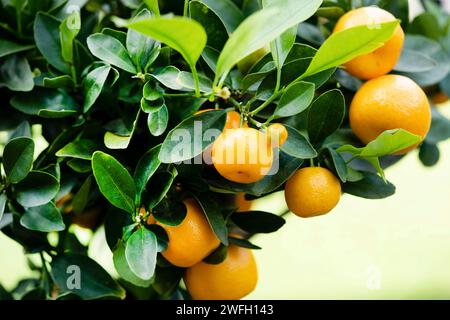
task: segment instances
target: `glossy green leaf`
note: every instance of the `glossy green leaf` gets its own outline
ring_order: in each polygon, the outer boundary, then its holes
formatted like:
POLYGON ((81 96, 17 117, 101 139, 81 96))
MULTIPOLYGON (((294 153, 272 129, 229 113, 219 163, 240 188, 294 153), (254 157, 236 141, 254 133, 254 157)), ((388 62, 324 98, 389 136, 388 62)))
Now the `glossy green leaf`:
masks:
POLYGON ((63 73, 68 74, 69 70, 68 64, 63 60, 59 29, 60 23, 57 19, 43 12, 39 12, 36 16, 34 23, 34 37, 37 47, 41 53, 46 59, 48 63, 63 73))
POLYGON ((8 57, 3 61, 0 67, 0 88, 4 86, 13 91, 30 91, 34 88, 33 74, 31 70, 28 62, 26 58, 16 55, 12 55, 8 57))
POLYGON ((154 136, 159 136, 163 134, 168 126, 169 116, 168 110, 166 105, 164 103, 164 105, 153 112, 149 113, 147 122, 150 133, 154 136))
POLYGON ((422 164, 427 167, 431 167, 435 165, 439 162, 440 158, 440 151, 436 144, 427 143, 426 141, 421 145, 419 153, 419 158, 422 164))
POLYGON ((149 286, 153 282, 153 278, 148 280, 144 280, 135 275, 131 269, 126 259, 125 249, 125 245, 121 240, 117 246, 113 253, 113 260, 115 268, 121 278, 130 283, 139 287, 143 287, 145 288, 149 286))
POLYGON ((94 176, 101 192, 110 203, 117 207, 130 213, 134 213, 134 202, 136 191, 133 179, 125 168, 115 159, 111 155, 98 151, 94 153, 92 160, 92 167, 94 176))
POLYGON ((138 72, 132 61, 126 49, 120 41, 113 37, 105 34, 99 33, 95 33, 97 34, 90 35, 87 40, 87 44, 89 49, 93 55, 102 60, 113 65, 130 73, 135 74, 138 72))
POLYGON ((83 213, 88 203, 91 190, 92 182, 93 178, 92 175, 89 175, 73 198, 72 202, 73 210, 75 214, 79 215, 83 213))
POLYGON ((307 128, 310 139, 312 143, 316 143, 324 139, 334 133, 342 124, 345 114, 345 100, 341 91, 334 89, 323 94, 315 100, 309 109, 308 116, 308 121, 307 128))
POLYGON ((322 2, 321 0, 283 0, 271 5, 264 9, 255 13, 243 21, 230 37, 222 51, 217 62, 216 83, 221 76, 220 85, 224 82, 226 76, 234 65, 247 56, 275 39, 287 30, 312 16, 322 2))
POLYGON ((195 21, 186 18, 178 17, 167 18, 163 17, 145 19, 133 22, 128 25, 128 28, 138 31, 156 40, 166 44, 180 53, 191 67, 195 66, 195 65, 203 50, 206 44, 207 39, 206 34, 202 26, 195 21))
POLYGON ((292 127, 287 125, 284 125, 288 133, 288 137, 285 143, 281 146, 281 150, 285 153, 296 158, 303 159, 311 159, 316 157, 317 153, 316 151, 306 137, 302 135, 299 131, 292 127))
POLYGON ((276 109, 274 112, 274 118, 289 117, 295 115, 302 112, 308 108, 314 98, 315 90, 315 86, 313 83, 303 82, 297 82, 288 87, 285 91, 281 97, 276 109))
POLYGON ((330 147, 327 147, 327 151, 329 154, 331 159, 330 168, 332 164, 332 166, 334 170, 337 174, 341 181, 345 183, 347 180, 348 172, 348 168, 345 160, 344 159, 337 151, 330 147))
POLYGON ((395 71, 406 72, 425 72, 433 69, 438 63, 432 58, 420 52, 407 49, 404 49, 399 60, 394 68, 395 71))
POLYGON ((62 292, 71 292, 82 298, 87 300, 112 297, 123 299, 125 296, 125 290, 119 286, 113 278, 96 262, 85 255, 66 253, 61 254, 54 258, 51 264, 51 272, 54 280, 62 292))
POLYGON ((169 132, 161 148, 159 158, 162 163, 172 163, 179 162, 191 159, 197 156, 213 142, 218 137, 211 137, 211 140, 205 139, 201 139, 201 141, 195 136, 201 134, 202 138, 206 130, 215 129, 218 133, 222 131, 225 125, 227 114, 225 110, 219 110, 215 111, 205 112, 194 116, 183 121, 176 127, 169 132))
POLYGON ((208 194, 195 194, 194 197, 202 209, 212 229, 217 237, 224 245, 228 245, 228 230, 222 213, 221 208, 218 203, 212 200, 208 194))
POLYGON ((95 102, 99 96, 103 88, 111 69, 110 65, 106 65, 97 68, 93 70, 87 74, 83 81, 84 99, 83 111, 84 113, 88 112, 95 102))
POLYGON ((74 82, 70 75, 63 75, 61 76, 54 77, 48 78, 50 77, 45 77, 43 80, 43 84, 45 88, 51 88, 56 89, 61 88, 72 89, 74 86, 74 82))
POLYGON ((150 280, 154 274, 156 264, 157 248, 157 240, 155 234, 145 228, 141 227, 131 235, 126 244, 125 254, 126 256, 126 260, 132 272, 139 278, 143 280, 150 280))
POLYGON ((45 204, 51 201, 57 194, 59 190, 59 183, 55 177, 48 173, 43 172, 39 171, 31 171, 27 176, 27 177, 17 184, 14 189, 16 199, 22 206, 27 207, 31 207, 40 206, 45 204))
POLYGON ((259 211, 251 211, 247 212, 237 212, 232 215, 231 218, 234 223, 243 230, 250 233, 270 233, 274 232, 278 230, 284 225, 286 221, 281 217, 277 215, 271 213, 259 211))
POLYGON ((157 16, 161 15, 160 14, 159 6, 158 1, 159 0, 144 0, 144 2, 151 11, 153 13, 157 16))
MULTIPOLYGON (((146 205, 149 209, 153 208, 157 205, 162 201, 169 191, 177 175, 176 171, 168 172, 170 171, 162 171, 154 174, 148 183, 147 188, 148 192, 145 198, 146 205)), ((162 215, 157 213, 155 214, 158 218, 162 215)))
MULTIPOLYGON (((152 74, 152 78, 153 77, 165 86, 169 88, 174 90, 187 91, 193 91, 195 88, 195 81, 191 72, 181 71, 177 68, 173 66, 168 66, 161 69, 152 74)), ((205 77, 206 76, 199 75, 199 88, 201 92, 205 92, 207 93, 211 92, 212 83, 210 79, 205 77)))
POLYGON ((81 140, 76 140, 66 145, 54 154, 58 157, 69 157, 79 159, 87 160, 91 160, 93 154, 99 147, 97 143, 93 140, 87 139, 79 139, 81 140))
POLYGON ((348 182, 343 185, 343 192, 359 197, 367 199, 382 199, 386 198, 395 194, 395 186, 388 182, 387 183, 380 177, 374 173, 364 172, 364 178, 356 182, 348 182))
POLYGON ((33 164, 34 149, 35 147, 34 143, 32 139, 27 137, 19 137, 11 140, 8 143, 5 147, 3 153, 3 166, 8 179, 12 183, 17 183, 24 179, 27 176, 31 169, 33 164))
POLYGON ((30 50, 30 49, 34 48, 34 45, 25 45, 21 44, 8 40, 4 39, 0 39, 0 58, 4 57, 8 55, 24 51, 30 50))
POLYGON ((148 182, 153 175, 159 167, 161 163, 158 157, 162 145, 157 145, 157 146, 151 149, 144 154, 139 161, 136 168, 134 175, 134 179, 137 191, 138 198, 140 197, 148 182))
POLYGON ((81 28, 81 19, 79 10, 73 10, 71 14, 70 14, 64 19, 59 28, 60 32, 61 51, 62 57, 66 62, 71 63, 73 62, 73 42, 75 38, 78 34, 81 28))
MULTIPOLYGON (((138 68, 141 72, 145 72, 146 68, 153 63, 159 54, 161 45, 152 38, 148 37, 141 33, 133 30, 132 29, 128 29, 126 40, 126 47, 134 63, 138 68)), ((153 15, 147 9, 143 9, 133 18, 133 22, 138 21, 141 19, 149 18, 153 15)))
MULTIPOLYGON (((187 209, 184 203, 180 201, 169 201, 160 196, 158 197, 163 200, 161 200, 156 207, 152 208, 153 215, 157 221, 165 225, 172 226, 177 226, 182 223, 185 218, 187 213, 187 209)), ((169 183, 162 180, 160 178, 164 178, 164 175, 159 175, 159 184, 163 187, 169 183)), ((159 194, 164 194, 168 190, 164 190, 159 194)), ((152 199, 149 200, 152 201, 152 199)))
POLYGON ((420 142, 423 139, 419 136, 402 129, 391 130, 385 131, 381 134, 374 140, 362 148, 356 148, 350 145, 345 145, 336 150, 339 152, 345 152, 350 153, 356 156, 364 158, 379 157, 396 153, 414 145, 420 142))
POLYGON ((390 39, 395 30, 400 23, 397 21, 380 24, 377 28, 366 26, 359 26, 341 31, 333 34, 325 41, 316 54, 305 72, 301 77, 302 79, 320 72, 343 64, 358 56, 370 53, 381 47, 386 41, 390 39))
POLYGON ((60 118, 70 116, 76 114, 78 110, 78 105, 74 99, 64 91, 41 88, 36 88, 32 91, 27 93, 22 93, 13 97, 10 102, 14 108, 28 115, 38 115, 44 118, 60 118))
POLYGON ((61 214, 54 204, 50 202, 44 205, 28 208, 22 216, 20 220, 20 224, 29 230, 33 230, 43 232, 48 232, 61 231, 65 229, 65 225, 62 218, 61 214))
POLYGON ((244 19, 244 15, 234 2, 230 0, 223 0, 219 1, 211 0, 197 0, 204 4, 218 16, 224 25, 226 29, 229 34, 233 33, 235 30, 244 19))

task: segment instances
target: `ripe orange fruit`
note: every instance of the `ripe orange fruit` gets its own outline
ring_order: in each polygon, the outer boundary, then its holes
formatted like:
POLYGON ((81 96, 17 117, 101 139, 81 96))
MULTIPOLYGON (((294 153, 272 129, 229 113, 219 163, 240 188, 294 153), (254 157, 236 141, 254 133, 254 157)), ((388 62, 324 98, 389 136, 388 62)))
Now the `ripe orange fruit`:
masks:
POLYGON ((262 179, 270 171, 273 161, 273 152, 267 135, 253 128, 240 128, 238 129, 227 129, 217 138, 213 144, 212 151, 212 159, 214 166, 221 176, 231 181, 242 183, 253 183, 262 179))
MULTIPOLYGON (((354 97, 350 107, 350 124, 353 131, 360 140, 366 144, 374 140, 384 131, 394 129, 403 129, 425 138, 430 128, 431 122, 431 114, 430 105, 426 95, 422 89, 413 81, 407 77, 396 75, 387 75, 366 82, 359 90, 354 97)), ((400 152, 405 153, 415 148, 414 146, 400 152)))
POLYGON ((242 298, 254 290, 256 286, 258 276, 256 262, 252 251, 248 249, 232 245, 228 247, 227 257, 222 263, 214 265, 201 262, 188 269, 185 274, 184 281, 189 292, 192 298, 196 300, 236 300, 242 298))
POLYGON ((276 123, 271 125, 267 128, 266 134, 270 137, 271 141, 277 141, 276 144, 277 147, 281 147, 286 141, 288 137, 288 133, 286 128, 283 124, 276 123))
POLYGON ((252 201, 248 200, 245 199, 245 193, 241 192, 242 193, 237 193, 235 197, 235 204, 238 209, 237 211, 239 212, 243 212, 250 211, 250 210, 252 206, 252 201))
POLYGON ((285 186, 285 199, 289 209, 298 216, 305 218, 313 217, 323 215, 331 211, 339 202, 341 195, 341 186, 339 181, 332 172, 327 169, 319 167, 307 167, 299 170, 288 180, 285 186))
POLYGON ((177 226, 173 226, 161 225, 167 232, 169 240, 168 247, 162 254, 164 258, 174 265, 180 267, 189 267, 199 262, 210 254, 219 246, 220 242, 214 233, 205 216, 202 210, 195 200, 191 199, 186 199, 184 203, 187 209, 187 213, 185 218, 181 224, 177 226))
MULTIPOLYGON (((346 71, 357 78, 365 80, 372 79, 389 73, 396 65, 400 57, 403 46, 405 36, 402 28, 399 25, 394 32, 393 36, 380 48, 369 54, 357 57, 345 64, 346 71)), ((394 21, 397 19, 390 13, 382 9, 375 7, 364 7, 350 11, 341 17, 335 27, 333 33, 341 31, 358 26, 365 25, 376 27, 377 24, 394 21)))

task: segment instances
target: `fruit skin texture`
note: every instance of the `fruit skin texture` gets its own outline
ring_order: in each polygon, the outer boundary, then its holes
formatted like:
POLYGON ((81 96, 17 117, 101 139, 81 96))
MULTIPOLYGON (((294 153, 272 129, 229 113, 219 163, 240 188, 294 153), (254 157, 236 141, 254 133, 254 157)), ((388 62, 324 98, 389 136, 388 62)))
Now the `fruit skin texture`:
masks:
POLYGON ((307 218, 323 215, 331 211, 339 202, 341 195, 341 186, 339 181, 332 172, 327 169, 319 167, 308 167, 298 170, 287 182, 285 188, 285 199, 289 209, 295 214, 300 217, 307 218))
POLYGON ((254 290, 258 279, 256 262, 253 254, 251 250, 233 245, 229 245, 228 252, 226 259, 222 263, 214 265, 201 262, 188 269, 185 274, 184 281, 191 296, 194 300, 237 300, 242 298, 254 290))
POLYGON ((219 239, 216 237, 205 216, 202 210, 195 200, 191 199, 186 199, 184 203, 187 209, 187 215, 181 224, 177 226, 160 225, 166 230, 169 240, 168 248, 162 254, 164 258, 174 265, 180 267, 189 267, 195 265, 206 257, 216 249, 220 243, 219 239))
MULTIPOLYGON (((389 73, 396 65, 400 57, 404 42, 405 35, 401 26, 398 26, 394 32, 393 36, 380 48, 369 54, 357 57, 345 64, 346 71, 357 78, 364 80, 372 79, 389 73)), ((381 23, 390 22, 397 19, 389 12, 376 7, 364 7, 358 9, 352 10, 341 17, 335 27, 333 33, 345 30, 354 27, 365 25, 373 25, 381 23)))
POLYGON ((273 152, 270 141, 264 133, 252 128, 241 128, 237 129, 229 129, 224 131, 215 141, 212 148, 212 158, 214 166, 221 176, 231 181, 247 184, 256 182, 264 178, 271 169, 273 161, 273 152))
POLYGON ((285 143, 288 137, 288 133, 286 128, 283 124, 276 123, 269 126, 266 133, 271 139, 278 139, 277 143, 273 143, 273 146, 280 147, 285 143))
MULTIPOLYGON (((420 136, 424 139, 430 129, 431 123, 431 111, 429 102, 425 93, 416 83, 407 77, 396 75, 387 75, 366 82, 358 91, 354 97, 350 107, 350 124, 353 131, 360 140, 366 144, 374 140, 383 132, 387 130, 398 129, 403 129, 420 136)), ((399 154, 403 154, 417 147, 413 146, 399 152, 399 154)))

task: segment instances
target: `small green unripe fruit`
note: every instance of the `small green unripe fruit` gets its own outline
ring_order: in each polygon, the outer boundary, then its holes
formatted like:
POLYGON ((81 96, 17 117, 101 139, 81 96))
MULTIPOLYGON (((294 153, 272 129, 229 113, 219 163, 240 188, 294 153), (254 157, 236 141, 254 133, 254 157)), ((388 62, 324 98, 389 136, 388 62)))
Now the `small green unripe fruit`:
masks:
POLYGON ((241 60, 237 63, 238 68, 242 74, 247 74, 251 67, 255 64, 267 54, 271 51, 270 50, 269 46, 265 46, 265 47, 259 49, 255 51, 241 60))

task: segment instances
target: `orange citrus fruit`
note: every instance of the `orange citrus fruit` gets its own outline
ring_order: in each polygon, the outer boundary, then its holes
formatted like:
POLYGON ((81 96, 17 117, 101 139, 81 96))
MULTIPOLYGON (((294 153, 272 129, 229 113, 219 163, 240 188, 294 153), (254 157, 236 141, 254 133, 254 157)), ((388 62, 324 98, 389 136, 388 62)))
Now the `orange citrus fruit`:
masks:
POLYGON ((243 212, 250 211, 253 202, 249 200, 246 200, 245 195, 246 194, 242 192, 235 195, 235 204, 238 209, 236 210, 239 212, 243 212))
POLYGON ((267 135, 253 128, 241 128, 237 129, 227 129, 214 141, 212 148, 212 159, 214 166, 221 176, 231 181, 248 184, 256 182, 264 178, 270 170, 273 162, 273 152, 267 135))
POLYGON ((169 226, 161 224, 168 234, 169 241, 167 249, 162 253, 163 257, 175 266, 182 267, 189 267, 199 262, 209 255, 219 246, 220 242, 214 233, 205 216, 203 211, 195 200, 191 199, 186 199, 184 203, 187 209, 187 213, 185 218, 181 224, 177 226, 169 226))
MULTIPOLYGON (((372 79, 389 73, 396 65, 400 57, 403 46, 405 36, 402 28, 399 25, 390 39, 381 47, 369 54, 357 57, 345 64, 346 71, 357 78, 365 80, 372 79)), ((396 19, 391 13, 377 7, 362 7, 348 12, 340 18, 334 29, 334 33, 358 26, 365 25, 375 28, 377 24, 395 21, 396 19)))
POLYGON ((313 217, 323 215, 331 211, 339 202, 341 195, 341 186, 339 181, 332 172, 327 169, 319 167, 307 167, 299 170, 288 180, 285 186, 285 199, 289 209, 298 216, 305 218, 313 217))
MULTIPOLYGON (((387 130, 398 129, 403 129, 425 138, 430 128, 431 122, 431 114, 430 105, 426 95, 422 89, 413 81, 406 77, 398 75, 386 75, 366 82, 358 91, 354 97, 350 107, 350 124, 353 131, 360 140, 366 144, 374 140, 383 132, 387 130)), ((415 148, 414 146, 400 152, 404 153, 415 148)))
POLYGON ((258 279, 256 262, 252 251, 248 249, 232 245, 229 245, 226 259, 219 264, 209 264, 201 262, 188 269, 185 274, 184 281, 189 292, 192 298, 196 300, 236 300, 242 298, 254 290, 258 279))
POLYGON ((267 128, 266 134, 270 137, 271 141, 277 141, 276 144, 277 147, 281 147, 286 141, 288 137, 288 133, 286 128, 283 124, 276 123, 271 125, 267 128))

